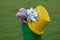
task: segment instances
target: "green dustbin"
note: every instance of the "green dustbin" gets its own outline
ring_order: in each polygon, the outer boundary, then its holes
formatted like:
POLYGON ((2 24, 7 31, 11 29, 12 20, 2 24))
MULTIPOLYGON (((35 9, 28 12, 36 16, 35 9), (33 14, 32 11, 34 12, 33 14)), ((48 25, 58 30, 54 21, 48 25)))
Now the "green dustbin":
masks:
POLYGON ((34 22, 30 22, 30 21, 26 24, 22 24, 23 37, 24 40, 41 40, 41 36, 44 31, 44 29, 49 22, 50 22, 50 18, 47 11, 44 7, 39 5, 39 6, 36 7, 36 11, 38 12, 39 18, 37 22, 36 23, 34 22))
POLYGON ((41 40, 41 35, 37 35, 30 30, 27 24, 22 24, 22 28, 23 34, 23 40, 41 40))

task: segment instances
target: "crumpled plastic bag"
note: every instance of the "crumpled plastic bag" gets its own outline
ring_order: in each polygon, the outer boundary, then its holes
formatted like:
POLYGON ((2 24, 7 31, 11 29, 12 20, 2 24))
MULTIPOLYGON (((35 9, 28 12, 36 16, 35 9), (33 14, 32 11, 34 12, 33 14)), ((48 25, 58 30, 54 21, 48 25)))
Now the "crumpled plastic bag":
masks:
POLYGON ((31 22, 36 22, 38 18, 38 14, 36 10, 32 8, 28 9, 27 10, 28 18, 29 18, 33 21, 31 22))
POLYGON ((20 23, 27 23, 28 22, 27 19, 28 15, 27 17, 27 12, 24 8, 20 8, 16 15, 17 18, 19 19, 20 23))

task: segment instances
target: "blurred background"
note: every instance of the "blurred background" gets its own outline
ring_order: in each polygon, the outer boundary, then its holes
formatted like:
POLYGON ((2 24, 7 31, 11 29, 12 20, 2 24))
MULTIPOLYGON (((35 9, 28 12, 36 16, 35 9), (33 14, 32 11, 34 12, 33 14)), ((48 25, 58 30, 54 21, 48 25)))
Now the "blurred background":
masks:
POLYGON ((22 32, 21 25, 17 19, 15 15, 17 12, 20 6, 21 7, 28 8, 33 7, 34 8, 38 6, 38 5, 42 5, 43 6, 48 10, 51 20, 50 24, 45 28, 45 32, 42 36, 42 40, 60 40, 60 0, 0 0, 0 40, 22 40, 23 38, 22 32))

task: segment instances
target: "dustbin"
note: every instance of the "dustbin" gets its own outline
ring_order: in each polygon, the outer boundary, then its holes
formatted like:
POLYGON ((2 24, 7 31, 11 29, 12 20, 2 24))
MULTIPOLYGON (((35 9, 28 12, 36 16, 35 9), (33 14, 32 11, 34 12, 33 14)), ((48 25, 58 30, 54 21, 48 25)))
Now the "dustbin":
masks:
POLYGON ((44 30, 46 26, 50 21, 50 20, 47 10, 42 6, 37 6, 36 9, 37 13, 38 11, 39 18, 37 22, 30 22, 29 20, 28 24, 22 24, 23 37, 24 40, 41 40, 41 36, 44 32, 44 30))

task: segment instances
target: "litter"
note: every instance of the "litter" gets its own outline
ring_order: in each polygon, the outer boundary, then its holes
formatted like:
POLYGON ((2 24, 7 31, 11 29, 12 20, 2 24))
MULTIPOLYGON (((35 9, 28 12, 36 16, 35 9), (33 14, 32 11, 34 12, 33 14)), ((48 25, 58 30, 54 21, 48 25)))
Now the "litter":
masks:
POLYGON ((23 8, 19 9, 19 10, 16 15, 17 18, 20 19, 24 19, 25 16, 28 22, 30 19, 32 22, 36 22, 38 18, 38 14, 36 10, 31 7, 30 9, 25 9, 23 8))
POLYGON ((36 22, 38 18, 38 14, 36 10, 32 8, 28 9, 27 10, 28 17, 33 21, 31 22, 36 22))

